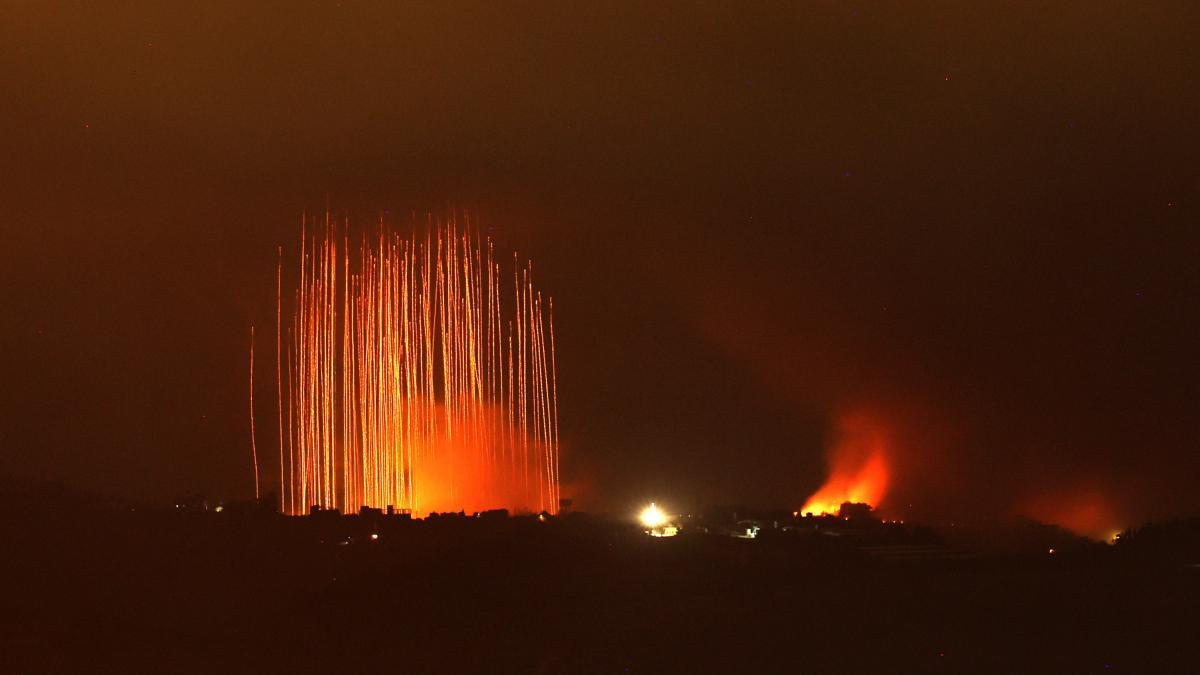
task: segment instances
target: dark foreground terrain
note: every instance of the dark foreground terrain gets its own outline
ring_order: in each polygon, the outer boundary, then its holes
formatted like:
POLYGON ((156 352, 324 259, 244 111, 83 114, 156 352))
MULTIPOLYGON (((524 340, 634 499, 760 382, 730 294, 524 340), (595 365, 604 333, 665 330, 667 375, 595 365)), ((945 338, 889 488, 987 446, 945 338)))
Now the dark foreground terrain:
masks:
POLYGON ((3 523, 5 588, 0 615, 0 672, 104 672, 207 673, 230 672, 527 672, 572 673, 609 672, 1018 673, 1194 672, 1200 647, 1200 569, 1184 555, 1134 555, 1117 547, 1087 548, 1050 555, 947 557, 897 561, 870 555, 833 537, 764 536, 752 541, 705 534, 652 539, 629 525, 581 517, 369 522, 359 518, 284 518, 273 514, 10 508, 3 523))

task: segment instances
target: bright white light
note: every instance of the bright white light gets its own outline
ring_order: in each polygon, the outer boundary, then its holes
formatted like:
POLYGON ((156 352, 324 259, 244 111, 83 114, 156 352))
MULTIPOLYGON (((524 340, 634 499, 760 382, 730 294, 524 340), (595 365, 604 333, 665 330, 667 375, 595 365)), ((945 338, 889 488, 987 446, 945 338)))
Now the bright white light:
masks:
POLYGON ((644 509, 640 514, 640 520, 643 525, 651 529, 660 527, 667 522, 667 515, 659 509, 656 504, 652 502, 649 506, 644 509))
POLYGON ((372 533, 369 538, 373 541, 374 541, 379 539, 379 535, 376 533, 372 533))

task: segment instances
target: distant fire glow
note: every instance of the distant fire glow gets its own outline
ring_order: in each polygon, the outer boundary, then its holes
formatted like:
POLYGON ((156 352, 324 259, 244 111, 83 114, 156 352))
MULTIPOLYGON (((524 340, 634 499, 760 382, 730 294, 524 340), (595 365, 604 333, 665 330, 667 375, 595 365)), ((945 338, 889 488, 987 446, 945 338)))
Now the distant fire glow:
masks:
POLYGON ((1025 500, 1017 509, 1020 514, 1041 522, 1055 524, 1080 535, 1114 544, 1121 532, 1122 520, 1117 514, 1113 504, 1103 491, 1093 486, 1069 486, 1057 491, 1044 493, 1025 500))
POLYGON ((889 474, 887 455, 887 438, 879 426, 865 416, 851 415, 841 418, 841 436, 829 454, 830 475, 824 485, 807 500, 800 513, 826 514, 837 515, 842 503, 865 503, 877 507, 884 497, 888 486, 889 474))
POLYGON ((382 223, 376 233, 353 235, 326 217, 321 225, 303 224, 294 290, 283 293, 285 270, 281 251, 277 282, 277 345, 281 507, 290 514, 304 513, 313 505, 356 512, 361 506, 406 508, 416 512, 501 509, 555 512, 560 499, 555 346, 552 303, 533 287, 531 263, 521 264, 514 253, 512 271, 503 271, 491 242, 452 218, 444 223, 429 222, 406 239, 382 223))

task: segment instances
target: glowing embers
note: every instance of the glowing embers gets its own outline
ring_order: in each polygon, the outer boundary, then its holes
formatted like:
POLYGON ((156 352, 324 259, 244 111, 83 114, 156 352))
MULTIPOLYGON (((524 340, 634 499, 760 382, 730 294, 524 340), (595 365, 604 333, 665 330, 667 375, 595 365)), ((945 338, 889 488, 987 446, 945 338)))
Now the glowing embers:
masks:
POLYGON ((313 504, 354 512, 364 506, 395 507, 416 512, 504 509, 556 513, 559 501, 559 477, 555 347, 551 302, 534 289, 531 264, 520 266, 514 254, 511 276, 502 270, 491 243, 454 221, 427 224, 423 234, 404 239, 382 223, 376 234, 352 236, 327 218, 315 236, 304 223, 294 292, 284 305, 282 255, 278 274, 280 455, 283 507, 289 513, 302 514, 313 504))
POLYGON ((800 513, 838 515, 844 503, 878 506, 885 495, 889 479, 889 469, 887 459, 887 439, 881 427, 872 420, 862 415, 846 415, 840 421, 840 438, 829 454, 830 474, 825 484, 809 498, 800 513))
POLYGON ((672 522, 668 514, 661 510, 653 501, 639 514, 639 520, 648 535, 656 537, 671 537, 678 534, 678 526, 672 522))

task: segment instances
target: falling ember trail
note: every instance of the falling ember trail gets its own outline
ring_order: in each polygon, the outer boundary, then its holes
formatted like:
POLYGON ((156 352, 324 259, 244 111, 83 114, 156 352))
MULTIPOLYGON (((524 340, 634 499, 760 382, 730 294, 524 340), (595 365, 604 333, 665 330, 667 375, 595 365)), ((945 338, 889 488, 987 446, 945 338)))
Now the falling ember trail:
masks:
POLYGON ((281 265, 277 282, 277 342, 277 365, 281 453, 280 500, 286 513, 301 514, 313 505, 353 512, 364 506, 405 508, 417 513, 505 508, 517 511, 556 510, 559 503, 556 372, 553 318, 532 282, 532 267, 514 256, 513 283, 509 285, 491 243, 452 217, 443 222, 430 219, 424 231, 405 238, 383 223, 370 235, 351 232, 327 216, 317 228, 305 217, 294 287, 284 295, 281 265), (281 450, 286 426, 288 452, 281 450))
POLYGON ((276 321, 276 384, 278 423, 279 464, 281 481, 284 474, 284 447, 282 370, 281 366, 282 356, 282 348, 281 297, 282 275, 282 247, 278 248, 277 276, 276 321))
POLYGON ((255 483, 255 496, 256 500, 260 498, 260 485, 259 470, 255 440, 254 417, 254 337, 255 333, 254 326, 250 326, 250 333, 249 387, 250 425, 250 435, 255 483))

